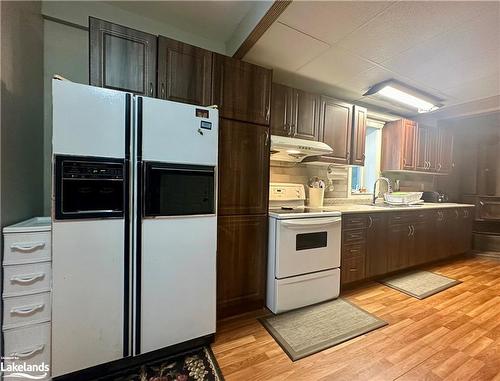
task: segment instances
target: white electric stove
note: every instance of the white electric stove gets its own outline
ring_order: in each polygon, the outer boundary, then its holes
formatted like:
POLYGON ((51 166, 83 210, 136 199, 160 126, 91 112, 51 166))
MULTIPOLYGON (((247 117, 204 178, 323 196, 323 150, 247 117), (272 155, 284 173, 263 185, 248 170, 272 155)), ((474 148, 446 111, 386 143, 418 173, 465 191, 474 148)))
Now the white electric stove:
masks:
POLYGON ((305 206, 305 192, 303 184, 279 183, 270 183, 269 236, 268 267, 267 282, 267 306, 274 314, 313 304, 338 297, 340 289, 341 214, 331 208, 309 208, 305 206))

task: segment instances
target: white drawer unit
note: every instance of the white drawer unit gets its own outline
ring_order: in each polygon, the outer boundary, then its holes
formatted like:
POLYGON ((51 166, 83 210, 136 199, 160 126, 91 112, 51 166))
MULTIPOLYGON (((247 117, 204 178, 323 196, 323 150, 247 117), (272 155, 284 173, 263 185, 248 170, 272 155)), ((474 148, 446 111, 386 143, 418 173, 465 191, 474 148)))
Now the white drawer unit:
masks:
POLYGON ((51 262, 43 262, 39 263, 6 266, 4 266, 3 283, 3 298, 50 291, 51 285, 51 262))
MULTIPOLYGON (((17 357, 16 364, 25 362, 31 365, 39 365, 43 363, 50 366, 50 355, 51 351, 50 344, 50 323, 44 323, 40 324, 36 324, 21 328, 4 330, 4 352, 6 357, 17 357)), ((6 359, 3 367, 10 365, 13 361, 6 359)), ((32 375, 39 375, 45 372, 37 372, 32 375)), ((48 372, 46 379, 50 378, 49 372, 48 372)))
POLYGON ((51 261, 51 236, 50 232, 39 232, 27 233, 7 234, 4 232, 4 250, 3 265, 9 265, 38 262, 47 261, 51 261))
POLYGON ((45 364, 46 368, 40 372, 30 372, 29 376, 37 376, 37 379, 50 379, 51 353, 51 320, 52 310, 51 301, 52 271, 51 254, 52 250, 51 235, 51 217, 36 217, 31 219, 3 228, 4 243, 3 250, 3 265, 2 292, 3 303, 2 316, 2 324, 4 355, 9 358, 4 360, 4 378, 9 376, 8 366, 25 363, 29 365, 36 365, 45 364))
POLYGON ((26 325, 48 321, 51 319, 51 303, 50 292, 42 293, 15 297, 5 298, 3 300, 3 329, 8 329, 26 325))

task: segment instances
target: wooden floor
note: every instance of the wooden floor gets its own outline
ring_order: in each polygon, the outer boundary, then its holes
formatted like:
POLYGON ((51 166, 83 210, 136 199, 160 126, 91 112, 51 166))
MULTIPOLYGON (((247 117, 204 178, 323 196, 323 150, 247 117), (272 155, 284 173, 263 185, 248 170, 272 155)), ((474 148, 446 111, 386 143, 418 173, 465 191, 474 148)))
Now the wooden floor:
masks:
POLYGON ((371 283, 342 295, 352 302, 388 322, 387 326, 311 356, 292 362, 255 318, 263 313, 257 312, 220 323, 213 350, 226 380, 309 380, 482 380, 500 380, 500 261, 483 257, 456 260, 427 268, 433 271, 462 281, 463 283, 423 300, 416 299, 377 283, 371 283))

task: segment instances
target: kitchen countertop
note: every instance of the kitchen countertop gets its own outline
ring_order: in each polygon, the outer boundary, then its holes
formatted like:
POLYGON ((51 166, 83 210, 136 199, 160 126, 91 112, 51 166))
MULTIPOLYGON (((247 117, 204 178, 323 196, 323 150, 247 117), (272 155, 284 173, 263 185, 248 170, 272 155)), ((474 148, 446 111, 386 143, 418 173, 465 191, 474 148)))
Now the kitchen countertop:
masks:
POLYGON ((324 206, 323 210, 324 209, 335 211, 339 211, 343 214, 364 213, 382 212, 409 211, 413 211, 433 209, 451 208, 468 207, 472 207, 476 206, 471 204, 449 203, 424 203, 417 206, 395 207, 388 207, 359 204, 344 204, 324 206))

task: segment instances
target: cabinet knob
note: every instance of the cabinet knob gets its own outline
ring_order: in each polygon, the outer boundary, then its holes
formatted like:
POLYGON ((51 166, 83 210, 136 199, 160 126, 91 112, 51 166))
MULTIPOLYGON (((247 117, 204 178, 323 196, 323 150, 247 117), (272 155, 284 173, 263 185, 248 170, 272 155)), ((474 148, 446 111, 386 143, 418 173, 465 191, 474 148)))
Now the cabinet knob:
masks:
POLYGON ((153 96, 153 85, 151 81, 149 84, 149 92, 150 96, 153 96))
POLYGON ((161 93, 163 99, 166 99, 165 94, 165 85, 163 82, 161 85, 161 91, 162 95, 161 93))

